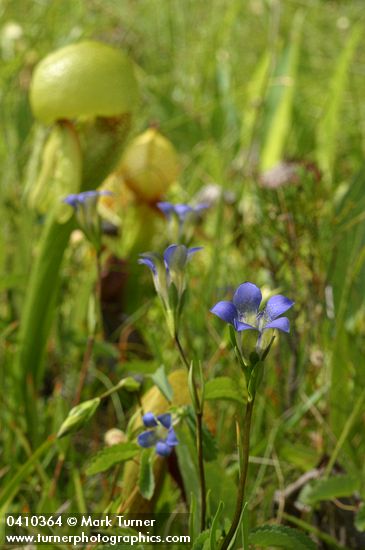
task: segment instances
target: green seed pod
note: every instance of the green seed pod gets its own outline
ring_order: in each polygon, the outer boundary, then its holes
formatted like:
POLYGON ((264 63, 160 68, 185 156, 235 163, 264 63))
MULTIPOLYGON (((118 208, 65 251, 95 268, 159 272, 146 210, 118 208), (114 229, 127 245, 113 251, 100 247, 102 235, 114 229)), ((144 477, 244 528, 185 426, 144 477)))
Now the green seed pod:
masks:
POLYGON ((30 102, 35 117, 44 123, 48 124, 61 119, 89 118, 102 117, 113 117, 131 112, 136 106, 138 99, 138 88, 132 63, 128 56, 119 50, 99 42, 91 41, 87 41, 67 46, 53 52, 40 61, 33 74, 30 91, 30 102))
POLYGON ((75 432, 82 428, 90 419, 95 413, 100 403, 100 398, 95 398, 79 404, 71 409, 67 417, 61 426, 57 434, 57 438, 61 438, 67 435, 75 432))

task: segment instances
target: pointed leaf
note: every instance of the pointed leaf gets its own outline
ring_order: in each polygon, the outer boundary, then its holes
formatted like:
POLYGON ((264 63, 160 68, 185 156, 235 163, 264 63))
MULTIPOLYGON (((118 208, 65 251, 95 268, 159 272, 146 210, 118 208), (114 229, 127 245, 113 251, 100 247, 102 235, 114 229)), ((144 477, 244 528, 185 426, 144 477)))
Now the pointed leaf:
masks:
POLYGON ((356 515, 355 520, 355 525, 358 531, 365 532, 365 504, 363 503, 360 507, 356 515))
POLYGON ((152 463, 152 455, 150 451, 146 449, 141 454, 140 470, 139 479, 139 488, 142 495, 145 499, 150 500, 153 495, 155 487, 155 483, 153 470, 152 463))
POLYGON ((287 139, 290 131, 294 96, 294 90, 298 69, 302 30, 303 16, 303 12, 298 12, 293 20, 292 31, 290 42, 283 53, 272 81, 271 88, 268 95, 267 106, 265 139, 261 155, 261 170, 264 171, 271 169, 281 161, 283 156, 287 139))
POLYGON ((226 400, 233 401, 237 402, 241 404, 245 404, 247 400, 247 396, 242 392, 237 384, 232 378, 226 377, 218 377, 208 381, 205 385, 205 392, 204 394, 205 400, 226 400))
POLYGON ((266 525, 254 529, 250 531, 249 538, 250 544, 257 545, 261 547, 268 548, 278 547, 288 550, 316 550, 316 544, 305 534, 299 530, 279 525, 266 525))
POLYGON ((218 528, 218 524, 224 508, 224 502, 220 501, 218 508, 214 517, 212 521, 210 533, 210 550, 216 550, 217 546, 217 541, 216 532, 218 528))
POLYGON ((339 134, 341 131, 341 123, 340 112, 346 86, 348 70, 360 38, 362 34, 362 26, 355 26, 353 29, 346 45, 339 56, 332 79, 329 85, 329 95, 326 101, 324 114, 320 118, 317 136, 317 156, 319 166, 327 178, 331 179, 332 177, 339 134))
POLYGON ((311 484, 306 486, 299 499, 304 503, 310 505, 314 505, 319 502, 325 500, 330 500, 336 498, 350 496, 360 488, 360 479, 354 476, 346 475, 339 475, 324 479, 314 480, 311 484))
POLYGON ((206 548, 206 543, 209 543, 210 534, 210 530, 206 530, 201 533, 200 534, 194 542, 193 547, 192 545, 192 550, 205 550, 206 548))
POLYGON ((86 474, 91 476, 107 470, 115 465, 133 458, 140 452, 140 447, 134 443, 129 442, 127 443, 120 443, 106 448, 102 450, 95 456, 91 460, 86 469, 86 474))
POLYGON ((164 365, 161 365, 156 371, 156 372, 151 375, 151 378, 155 384, 159 389, 165 398, 171 403, 173 398, 173 391, 167 377, 164 365))

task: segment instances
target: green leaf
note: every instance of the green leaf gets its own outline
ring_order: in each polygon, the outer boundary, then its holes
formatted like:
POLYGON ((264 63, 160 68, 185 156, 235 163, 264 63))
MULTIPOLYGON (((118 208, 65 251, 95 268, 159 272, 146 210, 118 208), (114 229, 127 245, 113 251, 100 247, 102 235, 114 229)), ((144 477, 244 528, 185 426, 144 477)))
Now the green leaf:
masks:
POLYGON ((194 542, 193 547, 192 545, 192 550, 206 550, 206 543, 210 544, 210 532, 211 531, 207 530, 200 533, 200 534, 194 542))
POLYGON ((359 313, 362 318, 365 295, 364 290, 365 280, 365 198, 364 189, 365 183, 364 166, 353 179, 336 212, 337 223, 332 234, 336 235, 332 260, 329 266, 328 277, 333 289, 333 294, 336 330, 331 358, 330 413, 330 428, 338 438, 348 419, 353 407, 354 389, 360 390, 361 383, 353 385, 352 372, 354 366, 364 359, 358 346, 354 344, 354 336, 347 329, 348 322, 352 317, 354 321, 359 313))
POLYGON ((327 479, 319 479, 306 486, 301 493, 300 500, 304 503, 310 505, 314 505, 319 502, 325 500, 330 500, 336 498, 350 496, 360 488, 360 480, 354 476, 346 475, 337 475, 339 476, 334 476, 327 479))
POLYGON ((0 278, 0 292, 3 292, 7 290, 21 288, 21 287, 27 279, 26 275, 14 273, 13 274, 5 275, 1 275, 0 278))
POLYGON ((236 332, 233 326, 231 325, 229 325, 229 335, 231 344, 233 349, 235 349, 237 346, 236 336, 236 332))
MULTIPOLYGON (((217 456, 217 445, 216 438, 213 437, 209 430, 203 422, 202 428, 202 432, 203 450, 204 460, 209 461, 215 460, 217 456)), ((195 440, 196 436, 196 419, 192 407, 188 407, 186 412, 187 412, 185 419, 187 424, 189 428, 193 439, 195 440)))
POLYGON ((159 389, 165 398, 171 403, 173 398, 173 391, 166 374, 164 365, 161 365, 151 376, 151 378, 155 384, 159 389))
POLYGON ((188 375, 188 385, 190 397, 193 405, 193 407, 196 412, 200 412, 201 410, 199 400, 197 393, 195 384, 194 371, 194 363, 192 360, 191 362, 188 375))
POLYGON ((83 427, 90 419, 95 413, 100 403, 100 398, 95 398, 79 404, 71 409, 67 417, 61 426, 57 434, 57 438, 61 438, 72 433, 77 431, 83 427))
POLYGON ((271 548, 276 547, 283 548, 287 550, 316 550, 316 545, 308 536, 301 531, 286 526, 274 525, 266 525, 250 530, 249 538, 250 544, 271 548))
POLYGON ((180 423, 175 429, 180 444, 175 447, 178 460, 179 467, 183 480, 186 495, 191 496, 189 495, 193 494, 196 502, 199 502, 200 497, 199 490, 199 478, 197 469, 197 465, 193 458, 196 456, 196 451, 194 439, 191 432, 184 422, 184 424, 180 423))
POLYGON ((243 508, 242 512, 242 516, 239 528, 241 532, 242 542, 242 546, 244 550, 249 548, 249 544, 250 518, 248 506, 248 502, 246 501, 243 508))
POLYGON ((152 456, 150 451, 146 449, 142 452, 141 457, 139 479, 139 488, 142 495, 145 499, 150 500, 153 495, 155 487, 155 483, 153 471, 152 460, 152 456))
POLYGON ((218 508, 221 501, 225 503, 225 508, 224 513, 225 517, 233 517, 235 509, 235 498, 232 498, 232 495, 236 495, 237 487, 235 480, 233 480, 232 476, 226 476, 223 483, 222 480, 222 469, 221 464, 217 461, 212 461, 205 464, 206 483, 210 490, 210 498, 212 511, 218 508))
POLYGON ((247 86, 247 97, 242 110, 243 112, 243 117, 240 140, 242 150, 248 149, 254 136, 257 120, 260 113, 260 105, 263 100, 266 86, 267 86, 268 75, 270 66, 270 53, 268 49, 262 55, 257 64, 252 77, 247 86))
POLYGON ((208 381, 205 385, 205 392, 204 394, 205 400, 228 400, 237 402, 241 404, 245 404, 247 400, 245 395, 241 391, 235 380, 231 378, 227 377, 218 377, 208 381))
POLYGON ((116 464, 132 459, 140 452, 140 448, 137 444, 128 442, 129 443, 120 443, 106 448, 102 450, 95 456, 91 460, 86 469, 86 475, 94 475, 107 470, 116 464))
POLYGON ((329 85, 329 95, 325 103, 326 107, 324 112, 320 119, 317 135, 317 155, 318 163, 320 168, 327 178, 332 179, 333 170, 335 161, 339 134, 342 130, 341 125, 340 111, 344 96, 345 89, 347 84, 347 76, 350 64, 352 60, 358 43, 362 33, 362 26, 355 26, 348 40, 346 45, 339 56, 332 79, 329 85))
POLYGON ((265 138, 261 155, 261 170, 265 171, 272 168, 281 161, 291 126, 292 112, 294 93, 298 69, 302 30, 302 25, 304 18, 302 12, 297 12, 292 24, 292 32, 289 44, 284 51, 278 64, 276 72, 273 76, 267 100, 266 119, 264 124, 265 128, 265 138))
POLYGON ((194 494, 195 493, 191 493, 190 498, 189 522, 189 533, 191 540, 195 540, 195 539, 198 534, 197 517, 197 500, 194 494))
POLYGON ((32 454, 24 465, 15 472, 8 483, 3 484, 2 490, 0 494, 0 511, 4 513, 3 507, 8 506, 16 494, 22 482, 31 472, 36 465, 38 461, 54 444, 54 439, 51 438, 46 441, 32 454))
POLYGON ((365 504, 363 503, 360 507, 356 515, 355 520, 355 525, 357 530, 363 532, 365 532, 365 504))
POLYGON ((218 524, 224 508, 224 502, 220 501, 218 508, 214 517, 212 521, 210 533, 210 550, 216 550, 217 546, 217 538, 216 533, 218 526, 218 524))
POLYGON ((319 461, 319 457, 317 452, 313 448, 303 444, 296 443, 292 443, 289 441, 284 441, 280 447, 280 458, 300 469, 304 472, 308 471, 308 468, 314 468, 319 461))

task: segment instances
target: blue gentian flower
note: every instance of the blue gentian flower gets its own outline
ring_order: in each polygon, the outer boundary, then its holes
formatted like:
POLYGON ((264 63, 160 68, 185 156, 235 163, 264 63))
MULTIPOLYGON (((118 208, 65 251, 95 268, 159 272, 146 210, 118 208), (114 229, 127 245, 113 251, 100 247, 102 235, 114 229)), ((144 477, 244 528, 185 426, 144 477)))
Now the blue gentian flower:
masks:
POLYGON ((224 321, 232 325, 237 332, 241 332, 251 330, 258 332, 259 336, 257 341, 256 350, 260 353, 264 351, 263 338, 265 331, 271 329, 275 329, 289 334, 290 328, 290 323, 287 317, 281 316, 294 305, 294 302, 282 295, 276 295, 271 297, 267 302, 265 307, 260 310, 260 306, 262 301, 262 294, 259 288, 251 282, 245 282, 238 287, 234 294, 232 301, 219 301, 210 311, 224 321))
POLYGON ((191 216, 195 217, 200 215, 201 212, 209 207, 209 203, 200 203, 194 206, 192 206, 185 204, 175 204, 168 202, 158 202, 157 205, 159 209, 163 212, 167 219, 171 219, 172 215, 176 215, 182 225, 187 218, 191 216))
POLYGON ((169 202, 160 202, 156 204, 158 207, 168 220, 170 227, 171 236, 174 235, 173 239, 176 237, 179 242, 183 238, 185 242, 189 243, 193 235, 194 227, 200 218, 201 212, 209 208, 209 204, 203 202, 193 206, 185 204, 173 204, 169 202), (173 220, 177 221, 177 234, 175 234, 176 228, 176 224, 173 220))
POLYGON ((156 253, 149 252, 141 254, 138 263, 146 265, 152 271, 155 287, 157 292, 163 299, 166 303, 168 300, 168 288, 173 282, 177 289, 180 298, 185 290, 185 277, 184 271, 187 263, 194 253, 202 249, 202 247, 197 247, 187 248, 186 246, 173 244, 166 248, 162 256, 156 253))
POLYGON ((92 190, 94 191, 87 191, 69 195, 63 199, 63 202, 71 206, 76 210, 81 206, 85 205, 89 203, 96 203, 98 198, 101 196, 111 195, 113 194, 109 191, 104 190, 100 191, 92 190))
POLYGON ((99 197, 114 194, 107 190, 100 191, 92 190, 69 195, 63 199, 63 202, 67 204, 73 208, 79 225, 82 230, 91 243, 92 243, 98 251, 101 247, 101 220, 97 210, 97 205, 99 197))
POLYGON ((181 311, 181 308, 186 287, 185 274, 185 267, 192 256, 198 251, 202 249, 202 247, 187 248, 186 246, 173 244, 166 248, 163 255, 155 253, 149 252, 141 254, 138 263, 145 265, 151 270, 156 291, 163 303, 166 314, 168 326, 173 337, 175 335, 175 331, 181 311), (172 284, 175 288, 176 298, 171 291, 172 284))
POLYGON ((142 432, 136 440, 141 447, 146 448, 155 447, 156 453, 161 456, 166 457, 170 455, 174 447, 179 443, 172 425, 172 421, 171 414, 167 413, 156 416, 150 411, 143 416, 143 423, 145 427, 153 429, 142 432))

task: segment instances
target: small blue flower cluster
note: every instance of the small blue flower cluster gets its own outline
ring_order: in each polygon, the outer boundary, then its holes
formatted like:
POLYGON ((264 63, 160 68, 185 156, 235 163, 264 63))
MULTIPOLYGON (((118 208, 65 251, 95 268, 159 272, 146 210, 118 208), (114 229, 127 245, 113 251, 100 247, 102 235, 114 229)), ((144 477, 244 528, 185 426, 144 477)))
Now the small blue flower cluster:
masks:
POLYGON ((151 429, 143 432, 139 435, 137 440, 139 445, 144 448, 154 447, 157 454, 163 457, 166 457, 170 455, 174 447, 179 443, 172 425, 172 419, 171 414, 167 413, 156 416, 151 412, 147 412, 142 418, 144 426, 151 429))

